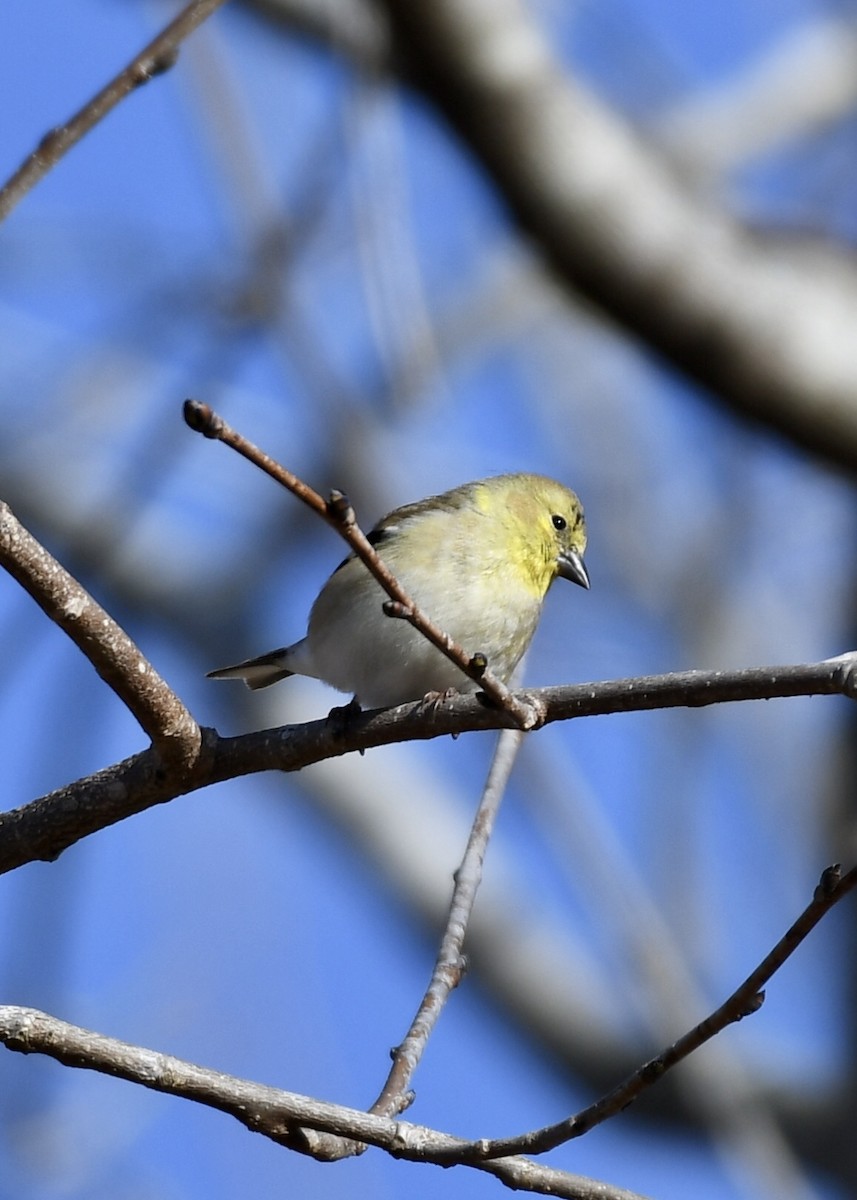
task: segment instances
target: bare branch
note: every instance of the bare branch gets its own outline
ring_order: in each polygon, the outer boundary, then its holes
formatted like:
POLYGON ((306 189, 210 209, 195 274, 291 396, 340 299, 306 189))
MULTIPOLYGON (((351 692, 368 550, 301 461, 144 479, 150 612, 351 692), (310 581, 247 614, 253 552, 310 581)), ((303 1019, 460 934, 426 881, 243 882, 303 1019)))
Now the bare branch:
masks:
MULTIPOLYGON (((455 882, 446 923, 429 985, 405 1038, 392 1052, 393 1064, 381 1093, 369 1111, 377 1115, 396 1116, 409 1107, 413 1100, 410 1084, 430 1037, 451 994, 466 973, 467 965, 462 950, 476 896, 482 877, 482 865, 501 801, 523 737, 522 730, 500 730, 485 786, 472 826, 462 861, 455 874, 455 882)), ((310 1143, 314 1156, 333 1160, 360 1153, 362 1146, 328 1135, 316 1135, 310 1143)))
MULTIPOLYGON (((433 1163, 466 1143, 436 1130, 317 1100, 210 1070, 171 1056, 116 1040, 61 1021, 34 1009, 0 1005, 0 1039, 11 1051, 45 1054, 70 1067, 90 1069, 145 1086, 153 1090, 198 1102, 233 1116, 248 1129, 298 1151, 302 1149, 297 1129, 308 1128, 374 1145, 409 1161, 433 1163)), ((575 1200, 643 1200, 638 1194, 516 1157, 500 1161, 466 1164, 495 1175, 511 1188, 575 1200)))
POLYGON ((69 636, 135 717, 151 741, 158 757, 174 771, 178 780, 198 759, 202 741, 201 730, 192 715, 144 656, 132 640, 80 584, 22 527, 6 504, 0 501, 0 563, 24 588, 50 618, 69 636))
MULTIPOLYGON (((322 720, 226 738, 207 728, 202 752, 189 771, 179 776, 164 771, 160 756, 148 750, 0 816, 0 875, 29 861, 53 859, 83 837, 155 805, 224 780, 267 770, 291 772, 328 758, 407 740, 426 740, 469 731, 510 727, 510 715, 486 704, 478 695, 461 695, 439 709, 427 711, 420 702, 357 714, 346 724, 322 720)), ((520 699, 529 694, 545 712, 545 723, 615 713, 806 695, 855 695, 856 653, 818 663, 726 671, 697 671, 539 689, 530 693, 515 693, 520 699)))
POLYGON ((381 1093, 370 1111, 391 1116, 403 1111, 411 1101, 408 1092, 411 1080, 442 1010, 452 991, 459 983, 466 969, 463 946, 477 892, 481 882, 483 861, 502 798, 523 737, 521 730, 502 730, 499 736, 491 766, 461 864, 456 872, 449 914, 429 985, 406 1037, 394 1051, 392 1067, 381 1093))
MULTIPOLYGON (((761 963, 717 1009, 669 1047, 643 1065, 604 1097, 580 1112, 560 1122, 520 1136, 472 1142, 465 1157, 475 1160, 525 1153, 543 1153, 565 1142, 583 1135, 597 1125, 621 1112, 672 1068, 730 1025, 760 1010, 765 998, 764 987, 826 914, 857 885, 857 867, 852 868, 843 878, 839 866, 835 865, 825 870, 809 904, 761 963)), ((456 1154, 451 1161, 462 1161, 456 1154)))
POLYGON ((327 502, 312 488, 233 429, 206 404, 188 399, 184 406, 185 419, 189 427, 209 438, 220 441, 232 448, 294 494, 339 533, 390 597, 383 611, 392 619, 404 619, 420 632, 467 676, 479 684, 484 694, 510 715, 519 729, 530 730, 542 725, 543 712, 531 696, 515 696, 489 669, 484 654, 469 654, 422 612, 385 564, 357 523, 353 509, 343 493, 334 490, 327 502))
POLYGON ((177 58, 180 42, 227 0, 194 0, 120 72, 67 122, 51 130, 0 190, 0 221, 6 218, 19 201, 51 170, 62 157, 132 91, 173 66, 177 58))

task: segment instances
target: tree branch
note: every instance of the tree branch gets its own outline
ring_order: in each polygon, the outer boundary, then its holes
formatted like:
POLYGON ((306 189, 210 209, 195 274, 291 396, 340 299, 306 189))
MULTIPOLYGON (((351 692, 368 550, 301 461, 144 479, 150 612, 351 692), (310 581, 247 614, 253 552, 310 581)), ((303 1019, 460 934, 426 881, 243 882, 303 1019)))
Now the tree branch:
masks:
POLYGON ((641 1066, 608 1094, 578 1113, 555 1124, 516 1137, 472 1142, 467 1150, 451 1155, 450 1162, 470 1161, 525 1153, 536 1154, 543 1153, 588 1132, 597 1125, 621 1112, 672 1068, 730 1025, 760 1010, 765 998, 764 987, 827 913, 857 885, 857 866, 842 877, 839 865, 825 869, 809 904, 761 963, 718 1008, 677 1041, 641 1066))
POLYGON ((162 767, 167 764, 178 779, 196 763, 202 744, 201 730, 191 714, 124 631, 77 581, 22 527, 6 504, 0 501, 0 563, 30 595, 50 618, 68 635, 131 712, 149 737, 162 767))
POLYGON ((393 1053, 393 1064, 381 1093, 369 1111, 386 1115, 394 1115, 405 1110, 412 1098, 407 1091, 432 1032, 451 993, 458 985, 466 969, 463 946, 470 918, 482 877, 482 865, 502 798, 523 737, 523 731, 506 729, 501 731, 462 861, 456 872, 453 893, 446 925, 428 987, 406 1036, 393 1053))
MULTIPOLYGON (((427 740, 470 731, 511 727, 509 714, 486 704, 478 695, 461 695, 438 709, 427 711, 420 702, 357 714, 343 728, 340 723, 323 720, 260 731, 230 738, 205 728, 202 753, 184 775, 165 772, 159 754, 145 751, 0 816, 0 874, 34 860, 54 860, 64 849, 86 836, 145 809, 218 782, 265 770, 292 772, 327 758, 408 740, 427 740)), ((848 654, 821 663, 724 671, 697 671, 539 689, 528 693, 544 710, 546 723, 614 713, 807 695, 855 694, 857 654, 848 654)))
MULTIPOLYGON (((433 1129, 363 1112, 223 1074, 177 1058, 110 1038, 65 1022, 30 1008, 0 1005, 0 1040, 12 1051, 44 1054, 70 1067, 89 1069, 215 1108, 234 1117, 248 1129, 301 1152, 300 1129, 314 1129, 382 1148, 396 1157, 428 1164, 466 1142, 433 1129)), ((575 1200, 643 1200, 638 1194, 517 1158, 502 1161, 468 1164, 498 1177, 511 1188, 575 1200)))
POLYGON ((6 218, 19 201, 59 162, 62 157, 131 92, 172 67, 177 59, 180 43, 227 0, 194 0, 120 72, 67 122, 51 130, 0 190, 0 221, 6 218))
MULTIPOLYGON (((29 1008, 0 1006, 0 1038, 11 1051, 45 1053, 68 1066, 91 1069, 214 1107, 233 1116, 249 1129, 302 1153, 315 1154, 316 1141, 306 1131, 321 1133, 318 1157, 331 1157, 329 1137, 355 1154, 366 1144, 378 1146, 400 1158, 443 1165, 466 1165, 491 1172, 512 1188, 583 1200, 597 1196, 628 1200, 630 1193, 553 1170, 519 1157, 522 1152, 542 1153, 584 1133, 623 1110, 669 1070, 728 1026, 759 1010, 764 1000, 763 988, 834 905, 857 886, 857 866, 843 877, 837 865, 824 871, 812 901, 767 956, 720 1007, 605 1096, 576 1115, 542 1129, 511 1138, 470 1142, 373 1112, 366 1113, 229 1076, 77 1027, 29 1008)), ((390 1095, 395 1103, 401 1093, 393 1090, 390 1095)))

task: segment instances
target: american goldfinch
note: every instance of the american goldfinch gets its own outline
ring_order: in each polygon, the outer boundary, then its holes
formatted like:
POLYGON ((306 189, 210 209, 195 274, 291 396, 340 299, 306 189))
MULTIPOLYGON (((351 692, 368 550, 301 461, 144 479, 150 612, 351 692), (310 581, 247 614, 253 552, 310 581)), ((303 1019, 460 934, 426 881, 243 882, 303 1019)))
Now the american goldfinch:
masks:
MULTIPOLYGON (((470 654, 483 653, 493 674, 507 683, 533 637, 547 591, 558 575, 588 589, 590 580, 582 557, 586 544, 584 515, 577 495, 556 481, 543 476, 518 472, 480 480, 396 509, 378 523, 368 536, 386 564, 419 607, 470 654)), ((342 562, 324 585, 310 612, 307 635, 303 640, 242 663, 212 671, 209 677, 220 679, 241 678, 250 689, 259 689, 296 674, 318 678, 368 707, 387 707, 451 689, 469 693, 479 688, 405 620, 386 616, 382 607, 387 595, 359 559, 352 555, 342 562)))

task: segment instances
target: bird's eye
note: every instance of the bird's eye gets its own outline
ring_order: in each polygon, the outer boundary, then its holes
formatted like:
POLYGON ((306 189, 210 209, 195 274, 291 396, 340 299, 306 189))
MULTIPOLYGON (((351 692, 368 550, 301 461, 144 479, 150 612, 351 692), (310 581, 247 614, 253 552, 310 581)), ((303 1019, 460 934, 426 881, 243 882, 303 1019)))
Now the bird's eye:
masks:
POLYGON ((566 530, 567 524, 566 518, 559 514, 554 514, 552 517, 552 523, 554 528, 558 531, 566 530))

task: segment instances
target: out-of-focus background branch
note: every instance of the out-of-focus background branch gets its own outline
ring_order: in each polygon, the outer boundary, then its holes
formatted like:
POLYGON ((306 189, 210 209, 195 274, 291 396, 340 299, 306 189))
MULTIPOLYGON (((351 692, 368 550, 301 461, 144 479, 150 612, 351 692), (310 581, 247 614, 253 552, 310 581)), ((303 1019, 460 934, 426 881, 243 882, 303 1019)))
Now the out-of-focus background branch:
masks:
MULTIPOLYGON (((2 498, 127 629, 201 722, 229 732, 323 715, 337 697, 302 679, 256 695, 203 681, 206 668, 299 636, 311 598, 342 554, 335 540, 261 477, 183 430, 177 408, 186 394, 202 397, 319 488, 345 488, 364 524, 396 504, 502 469, 545 470, 576 487, 588 508, 592 593, 552 592, 527 673, 533 685, 688 667, 820 659, 854 644, 853 391, 853 26, 844 10, 766 6, 491 5, 330 3, 227 7, 186 44, 176 68, 124 102, 21 204, 4 227, 2 498)), ((477 1137, 533 1126, 582 1105, 727 993, 799 910, 822 865, 855 853, 847 703, 825 698, 701 712, 631 715, 544 731, 528 743, 500 818, 470 941, 471 972, 453 997, 417 1077, 413 1119, 477 1137)), ((328 762, 298 776, 237 782, 142 815, 3 881, 0 974, 4 999, 237 1074, 359 1106, 372 1100, 422 989, 491 744, 481 736, 328 762)), ((727 1034, 627 1115, 551 1161, 659 1198, 853 1195, 853 919, 845 911, 799 953, 757 1017, 727 1034)), ((276 1195, 437 1195, 438 1179, 369 1157, 328 1170, 109 1080, 70 1079, 55 1065, 17 1059, 5 1065, 0 1186, 15 1198, 276 1195)), ((81 658, 8 581, 0 590, 3 754, 9 807, 140 749, 138 729, 81 658)), ((175 13, 163 5, 35 2, 6 20, 0 174, 9 174, 49 128, 75 111, 175 13)), ((444 1174, 445 1194, 497 1195, 498 1183, 444 1174)))

